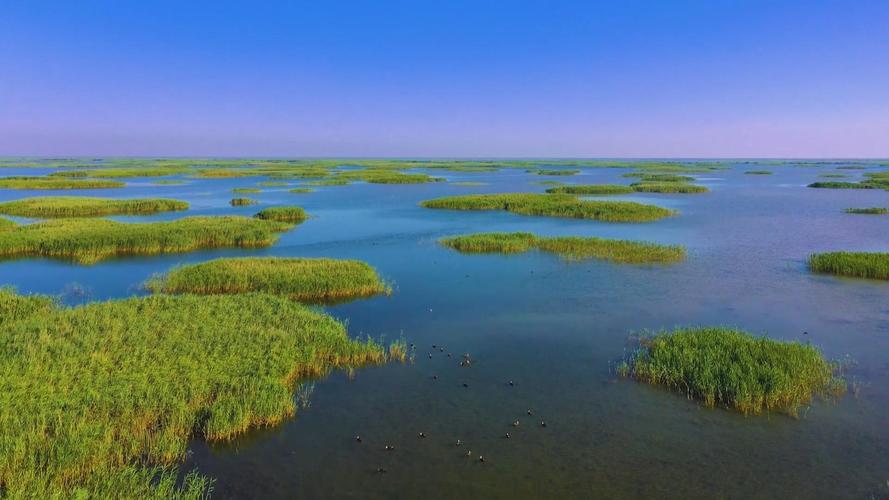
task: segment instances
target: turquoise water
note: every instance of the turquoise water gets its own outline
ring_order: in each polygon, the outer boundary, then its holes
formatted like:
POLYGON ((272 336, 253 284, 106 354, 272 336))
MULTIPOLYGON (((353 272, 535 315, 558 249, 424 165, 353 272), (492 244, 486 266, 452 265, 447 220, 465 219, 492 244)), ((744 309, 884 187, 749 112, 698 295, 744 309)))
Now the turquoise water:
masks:
MULTIPOLYGON (((233 187, 251 187, 267 179, 188 180, 184 185, 156 186, 149 180, 129 180, 126 188, 64 193, 127 197, 166 196, 191 202, 190 211, 119 220, 161 220, 191 215, 252 214, 264 206, 299 204, 313 216, 270 247, 258 250, 221 249, 171 255, 115 259, 86 267, 44 258, 0 262, 1 281, 25 292, 61 294, 69 304, 139 294, 142 281, 179 264, 223 256, 264 255, 358 258, 373 264, 395 287, 394 295, 325 308, 347 322, 352 335, 405 339, 416 346, 415 362, 334 374, 302 389, 309 405, 281 426, 254 431, 223 445, 195 441, 184 469, 194 468, 216 479, 214 498, 445 498, 736 497, 853 498, 889 496, 889 425, 889 283, 810 274, 804 264, 809 253, 828 250, 889 250, 889 217, 843 214, 846 207, 889 206, 889 193, 881 190, 817 190, 804 187, 832 168, 778 167, 768 176, 743 175, 753 164, 696 176, 712 193, 695 195, 644 194, 610 197, 652 203, 680 210, 679 216, 652 223, 623 224, 524 216, 501 212, 459 212, 418 208, 420 200, 452 194, 543 191, 535 182, 548 179, 518 169, 486 174, 430 172, 453 181, 485 181, 485 186, 359 184, 316 188, 312 194, 287 193, 300 182, 250 195, 260 206, 229 207, 233 187), (850 373, 860 390, 834 403, 816 403, 797 420, 781 415, 746 417, 720 409, 707 409, 674 393, 614 377, 610 367, 624 355, 630 333, 677 325, 732 325, 780 339, 813 342, 831 358, 854 360, 850 373), (550 254, 464 255, 437 245, 439 237, 479 231, 530 231, 547 235, 587 235, 687 245, 688 260, 670 267, 618 265, 595 261, 565 262, 550 254), (464 352, 475 361, 470 369, 457 366, 464 352)), ((584 169, 579 176, 550 178, 571 183, 623 183, 623 169, 584 169)), ((0 190, 0 201, 49 193, 0 190)), ((0 175, 34 174, 6 168, 0 175)))

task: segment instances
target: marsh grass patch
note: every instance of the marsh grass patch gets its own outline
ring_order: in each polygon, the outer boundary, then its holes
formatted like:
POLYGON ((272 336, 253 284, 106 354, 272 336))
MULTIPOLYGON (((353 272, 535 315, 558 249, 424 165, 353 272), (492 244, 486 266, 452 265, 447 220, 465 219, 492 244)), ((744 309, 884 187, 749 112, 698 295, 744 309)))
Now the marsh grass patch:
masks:
POLYGON ((0 213, 15 216, 37 218, 81 217, 113 215, 130 215, 151 214, 170 211, 181 211, 189 208, 188 203, 178 200, 158 198, 154 199, 121 199, 67 196, 57 197, 33 197, 0 203, 0 213))

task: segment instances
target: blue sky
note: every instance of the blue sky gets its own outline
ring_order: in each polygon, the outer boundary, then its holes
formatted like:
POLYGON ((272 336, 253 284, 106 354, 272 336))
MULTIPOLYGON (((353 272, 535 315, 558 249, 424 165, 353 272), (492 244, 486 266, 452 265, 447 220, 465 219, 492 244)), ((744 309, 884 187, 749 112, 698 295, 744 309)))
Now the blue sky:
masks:
POLYGON ((5 0, 0 6, 0 155, 443 156, 682 157, 889 157, 889 1, 677 1, 596 1, 288 2, 122 2, 5 0))

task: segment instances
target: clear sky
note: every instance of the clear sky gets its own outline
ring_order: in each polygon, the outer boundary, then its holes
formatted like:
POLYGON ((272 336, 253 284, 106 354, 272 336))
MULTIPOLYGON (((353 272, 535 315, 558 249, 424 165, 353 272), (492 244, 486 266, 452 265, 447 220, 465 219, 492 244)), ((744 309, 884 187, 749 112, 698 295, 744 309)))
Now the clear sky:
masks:
POLYGON ((446 0, 421 2, 369 1, 75 1, 5 0, 0 3, 0 155, 441 156, 660 157, 889 157, 889 0, 799 1, 525 1, 446 0))

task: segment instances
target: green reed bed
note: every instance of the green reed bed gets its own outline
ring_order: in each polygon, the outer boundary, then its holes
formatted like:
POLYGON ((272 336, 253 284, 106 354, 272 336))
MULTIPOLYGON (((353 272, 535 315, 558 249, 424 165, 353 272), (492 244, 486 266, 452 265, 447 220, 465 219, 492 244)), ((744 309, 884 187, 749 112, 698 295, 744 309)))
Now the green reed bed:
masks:
POLYGON ((351 184, 351 180, 344 178, 333 178, 329 179, 321 179, 321 180, 305 182, 304 185, 309 186, 316 186, 320 187, 325 186, 338 186, 347 185, 351 184))
POLYGON ((313 192, 314 190, 310 188, 292 188, 294 189, 289 189, 288 192, 294 194, 305 194, 313 192))
POLYGON ((243 197, 238 198, 234 198, 230 200, 230 206, 245 206, 254 205, 258 203, 256 200, 249 198, 243 197))
POLYGON ((851 177, 851 176, 847 174, 837 173, 824 173, 826 174, 821 174, 817 176, 820 178, 847 178, 851 177))
POLYGON ((800 408, 810 404, 815 396, 827 397, 843 394, 846 385, 838 376, 838 365, 829 361, 813 346, 796 342, 782 342, 754 335, 737 329, 717 327, 681 328, 668 332, 663 332, 641 339, 639 348, 633 351, 618 367, 618 373, 642 382, 663 386, 700 401, 710 407, 718 406, 736 410, 748 415, 768 411, 797 416, 800 408))
POLYGON ((233 188, 231 193, 242 194, 255 194, 260 193, 263 191, 261 189, 255 188, 233 188))
POLYGON ((683 246, 668 246, 645 242, 622 240, 612 240, 593 237, 541 237, 529 233, 518 232, 514 233, 479 233, 442 239, 439 243, 464 253, 500 253, 507 254, 528 252, 535 249, 556 254, 567 260, 599 259, 617 263, 636 264, 669 264, 679 262, 685 258, 686 252, 683 246))
POLYGON ((879 215, 889 214, 889 208, 881 207, 868 207, 866 208, 848 208, 844 210, 845 213, 852 214, 879 215))
POLYGON ((188 174, 193 170, 182 167, 165 167, 146 166, 142 167, 129 167, 95 168, 59 171, 49 174, 52 176, 67 177, 114 178, 160 177, 164 176, 188 174))
POLYGON ((536 175, 551 176, 571 176, 580 173, 580 170, 574 169, 534 169, 527 171, 536 175))
POLYGON ((632 183, 630 186, 634 191, 644 193, 692 194, 705 193, 709 192, 708 188, 704 186, 674 182, 640 182, 638 183, 632 183))
POLYGON ((615 195, 633 193, 634 189, 630 186, 617 184, 601 184, 597 185, 566 185, 547 189, 546 193, 581 195, 615 195))
POLYGON ((815 272, 832 274, 842 276, 885 280, 889 280, 889 253, 881 252, 839 252, 816 253, 811 255, 808 260, 808 267, 815 272))
POLYGON ((82 264, 91 264, 110 257, 130 255, 144 255, 186 252, 202 248, 239 247, 248 248, 271 246, 277 239, 278 234, 292 228, 293 224, 254 218, 229 216, 225 217, 188 217, 174 221, 139 223, 126 223, 103 219, 59 219, 24 225, 0 232, 0 259, 7 259, 27 257, 49 257, 69 260, 82 264))
POLYGON ((122 199, 64 196, 58 197, 33 197, 0 203, 0 213, 15 216, 39 218, 80 217, 112 215, 128 215, 151 214, 161 212, 186 210, 190 206, 186 202, 170 199, 122 199))
POLYGON ((298 223, 306 220, 308 216, 303 208, 296 206, 283 206, 279 207, 272 207, 266 208, 257 213, 255 217, 260 219, 277 221, 298 223))
POLYGON ((675 215, 675 211, 652 205, 621 201, 580 200, 576 196, 560 194, 510 193, 508 194, 488 194, 453 196, 424 201, 420 206, 436 209, 465 210, 503 210, 523 215, 579 218, 613 222, 648 222, 675 215))
POLYGON ((639 178, 639 182, 653 182, 657 183, 668 182, 689 183, 695 180, 693 177, 674 174, 663 173, 630 172, 632 173, 623 174, 623 177, 630 178, 639 178))
POLYGON ((743 172, 747 175, 772 175, 773 173, 772 171, 768 170, 750 170, 743 172))
POLYGON ((0 217, 0 232, 9 230, 14 229, 19 226, 17 223, 11 220, 0 217))
POLYGON ((361 181, 374 184, 417 184, 443 181, 444 178, 434 177, 421 173, 411 173, 409 174, 391 170, 368 170, 348 170, 339 172, 330 180, 338 180, 361 181))
POLYGON ((374 268, 362 261, 319 258, 298 258, 259 257, 255 258, 226 258, 175 268, 164 276, 148 281, 148 288, 156 292, 181 294, 239 294, 251 292, 262 292, 285 296, 294 300, 312 302, 340 301, 391 293, 391 287, 381 279, 374 268))
POLYGON ((258 185, 264 187, 284 187, 288 186, 288 182, 274 181, 266 181, 262 182, 259 182, 258 185))
POLYGON ((225 442, 254 427, 277 425, 298 410, 292 390, 302 381, 324 375, 333 369, 357 367, 404 359, 406 349, 398 342, 388 351, 374 340, 352 340, 341 322, 283 297, 258 293, 214 296, 158 295, 94 303, 72 308, 60 306, 46 296, 21 296, 9 290, 0 290, 0 447, 0 494, 13 498, 203 498, 211 480, 192 472, 177 484, 175 466, 185 458, 191 438, 225 442))
POLYGON ((874 189, 875 186, 865 183, 850 182, 830 181, 818 181, 808 185, 809 188, 830 189, 874 189))
POLYGON ((119 181, 88 179, 75 179, 60 177, 30 177, 25 176, 21 177, 8 177, 0 178, 0 189, 44 190, 96 189, 116 188, 125 186, 125 183, 119 181))

